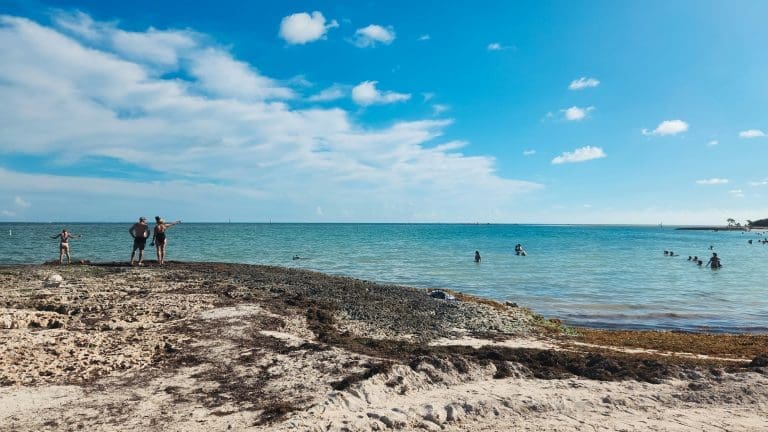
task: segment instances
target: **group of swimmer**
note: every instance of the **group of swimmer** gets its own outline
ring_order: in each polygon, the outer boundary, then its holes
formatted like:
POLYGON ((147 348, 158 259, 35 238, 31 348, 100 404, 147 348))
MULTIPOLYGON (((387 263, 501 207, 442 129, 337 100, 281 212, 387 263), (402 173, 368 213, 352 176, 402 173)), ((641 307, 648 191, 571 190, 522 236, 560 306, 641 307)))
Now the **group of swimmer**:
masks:
MULTIPOLYGON (((143 266, 144 251, 150 232, 146 217, 140 217, 138 222, 132 225, 128 230, 133 239, 133 246, 130 261, 131 266, 137 265, 143 266), (138 256, 138 262, 135 259, 137 249, 139 251, 138 256)), ((166 230, 171 227, 181 223, 181 219, 167 224, 161 216, 156 216, 151 245, 156 247, 157 255, 157 260, 159 265, 163 265, 165 260, 167 241, 166 230)), ((69 240, 82 237, 71 233, 63 228, 62 232, 52 237, 60 239, 59 248, 59 264, 63 264, 63 259, 65 255, 67 259, 67 264, 71 264, 69 240)))
MULTIPOLYGON (((527 254, 523 248, 521 244, 517 244, 514 249, 515 250, 515 254, 519 256, 526 256, 527 254)), ((476 249, 474 257, 474 261, 477 263, 480 263, 482 258, 481 257, 480 253, 476 249)))
MULTIPOLYGON (((709 267, 712 269, 718 269, 722 267, 720 259, 717 255, 717 253, 713 252, 712 255, 704 267, 709 267)), ((688 256, 688 260, 699 266, 703 266, 703 261, 696 256, 688 256)), ((679 256, 672 251, 668 251, 664 250, 664 255, 670 257, 679 256)))

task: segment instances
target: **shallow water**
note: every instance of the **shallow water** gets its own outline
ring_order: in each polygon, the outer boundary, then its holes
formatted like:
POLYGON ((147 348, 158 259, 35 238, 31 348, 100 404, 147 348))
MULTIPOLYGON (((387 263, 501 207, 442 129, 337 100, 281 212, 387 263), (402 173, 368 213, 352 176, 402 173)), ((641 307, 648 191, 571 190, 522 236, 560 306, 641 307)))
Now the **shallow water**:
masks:
MULTIPOLYGON (((382 282, 434 288, 447 288, 504 301, 509 300, 549 317, 557 317, 568 323, 596 327, 755 332, 768 332, 768 246, 756 242, 763 237, 755 233, 699 231, 683 231, 656 227, 428 224, 184 224, 169 229, 168 260, 236 262, 298 267, 382 282), (711 253, 710 246, 721 256, 724 267, 716 271, 694 265, 686 258, 695 254, 706 262, 711 253), (521 242, 529 255, 516 257, 513 248, 521 242), (474 250, 479 250, 483 258, 479 265, 473 262, 474 250), (663 256, 663 250, 672 250, 681 256, 663 256)), ((57 240, 49 239, 64 227, 60 224, 36 224, 0 223, 0 263, 41 263, 58 257, 57 240)), ((127 231, 131 223, 119 224, 66 224, 69 231, 83 236, 71 242, 73 260, 128 261, 132 241, 127 231)), ((154 259, 154 249, 148 246, 148 259, 154 259)))

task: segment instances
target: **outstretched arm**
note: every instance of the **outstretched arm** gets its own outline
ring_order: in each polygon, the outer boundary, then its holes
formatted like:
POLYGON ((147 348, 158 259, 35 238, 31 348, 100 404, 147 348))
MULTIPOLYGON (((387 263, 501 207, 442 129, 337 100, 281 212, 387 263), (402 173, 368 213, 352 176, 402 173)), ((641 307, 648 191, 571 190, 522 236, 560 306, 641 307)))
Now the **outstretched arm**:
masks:
POLYGON ((51 239, 55 239, 61 237, 61 233, 60 233, 56 235, 51 237, 51 239))

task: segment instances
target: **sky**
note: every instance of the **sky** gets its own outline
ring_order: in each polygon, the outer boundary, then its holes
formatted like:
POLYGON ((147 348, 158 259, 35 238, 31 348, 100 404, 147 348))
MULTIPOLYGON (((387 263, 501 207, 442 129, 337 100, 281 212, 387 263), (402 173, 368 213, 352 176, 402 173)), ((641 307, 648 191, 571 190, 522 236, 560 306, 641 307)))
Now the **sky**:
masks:
POLYGON ((415 1, 154 2, 0 0, 0 221, 131 221, 143 215, 205 222, 433 222, 621 224, 724 224, 728 217, 743 222, 768 217, 768 31, 768 1, 750 1, 415 1))

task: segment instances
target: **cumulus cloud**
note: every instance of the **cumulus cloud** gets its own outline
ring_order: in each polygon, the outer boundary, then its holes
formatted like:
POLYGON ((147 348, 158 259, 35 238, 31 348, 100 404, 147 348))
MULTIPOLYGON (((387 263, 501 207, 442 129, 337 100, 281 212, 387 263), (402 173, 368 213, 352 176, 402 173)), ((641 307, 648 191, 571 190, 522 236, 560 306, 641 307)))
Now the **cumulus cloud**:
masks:
POLYGON ((492 51, 499 51, 503 49, 502 45, 500 43, 496 42, 492 43, 491 43, 487 46, 487 50, 492 51))
POLYGON ((31 206, 31 203, 30 203, 19 196, 15 196, 12 201, 11 207, 0 210, 0 216, 7 217, 14 217, 18 215, 31 206))
MULTIPOLYGON (((107 158, 123 165, 160 173, 162 180, 120 180, 93 173, 89 178, 49 174, 41 167, 26 174, 0 167, 0 196, 19 197, 19 204, 43 200, 51 205, 27 207, 25 218, 32 210, 40 220, 122 217, 135 211, 136 203, 148 195, 163 194, 175 210, 191 219, 216 220, 228 217, 257 221, 267 210, 275 220, 311 220, 314 206, 321 205, 328 220, 484 220, 491 204, 504 214, 514 214, 514 197, 542 188, 541 184, 501 177, 496 171, 494 157, 468 156, 458 152, 466 143, 441 139, 451 120, 391 120, 386 127, 373 127, 357 121, 344 109, 336 106, 305 108, 291 106, 297 95, 289 88, 203 35, 172 30, 147 29, 145 49, 129 51, 113 42, 120 29, 117 24, 96 22, 83 16, 68 30, 23 18, 2 16, 0 20, 0 116, 3 132, 0 136, 0 158, 11 153, 32 155, 43 160, 58 160, 67 155, 67 163, 80 163, 107 158), (188 43, 177 43, 156 35, 188 35, 188 43), (158 73, 158 65, 169 69, 175 58, 175 74, 158 73), (66 205, 74 200, 83 205, 66 205)), ((374 80, 357 85, 356 100, 363 105, 409 100, 410 94, 378 91, 374 80)), ((20 213, 8 200, 5 211, 20 213)))
POLYGON ((14 199, 14 205, 19 208, 27 208, 31 206, 29 202, 24 200, 23 198, 19 196, 15 196, 14 199))
POLYGON ((82 38, 99 47, 107 46, 117 51, 120 55, 135 61, 171 69, 177 66, 182 52, 194 49, 200 37, 197 33, 187 30, 160 30, 150 27, 147 31, 141 32, 126 31, 117 27, 115 23, 94 21, 89 15, 79 12, 70 13, 63 11, 58 11, 54 16, 54 23, 60 30, 82 38))
POLYGON ((260 74, 256 69, 245 63, 234 59, 230 54, 214 48, 209 48, 190 55, 191 65, 189 73, 196 78, 197 82, 201 88, 215 96, 238 99, 289 99, 295 96, 291 89, 281 86, 275 81, 260 74))
POLYGON ((311 15, 305 12, 292 14, 283 18, 280 25, 279 36, 290 44, 303 44, 316 41, 325 37, 328 30, 333 28, 338 27, 338 22, 334 20, 327 24, 325 18, 322 13, 318 11, 314 11, 311 15))
POLYGON ((738 134, 740 138, 747 139, 765 137, 766 135, 763 131, 756 129, 751 129, 749 130, 742 131, 738 134))
POLYGON ((344 97, 346 92, 342 86, 338 85, 333 85, 308 98, 308 101, 313 102, 325 102, 332 101, 340 99, 344 97))
POLYGON ((734 189, 727 192, 731 195, 738 198, 743 198, 744 196, 743 191, 740 189, 734 189))
POLYGON ((600 83, 600 81, 594 78, 581 77, 572 81, 569 86, 569 90, 581 90, 586 88, 597 87, 600 83))
POLYGON ((391 26, 385 28, 385 27, 373 24, 356 30, 353 42, 355 45, 362 48, 375 46, 378 42, 387 45, 392 43, 396 36, 394 30, 391 26))
POLYGON ((602 148, 591 146, 586 146, 577 149, 572 152, 565 152, 553 159, 551 164, 576 163, 607 157, 602 148))
POLYGON ((768 178, 758 181, 749 182, 749 185, 753 187, 757 187, 764 186, 768 185, 768 178))
POLYGON ((707 142, 707 146, 713 147, 711 146, 716 146, 720 143, 719 142, 718 140, 711 140, 707 142))
POLYGON ((381 92, 376 87, 377 81, 365 81, 352 88, 352 98, 358 105, 365 106, 376 104, 387 104, 409 100, 411 96, 410 94, 397 93, 391 91, 381 92))
POLYGON ((730 180, 723 178, 708 178, 710 179, 705 179, 697 180, 696 183, 702 185, 717 185, 728 184, 730 180))
POLYGON ((662 136, 669 135, 675 135, 687 131, 689 128, 689 124, 684 121, 678 119, 676 120, 667 120, 663 121, 652 131, 646 130, 648 129, 643 129, 642 132, 645 135, 658 135, 662 136))
POLYGON ((573 106, 566 109, 562 109, 561 112, 563 112, 564 118, 569 121, 580 121, 586 118, 591 111, 596 109, 592 106, 584 108, 573 106))
POLYGON ((523 151, 523 155, 526 156, 534 155, 536 152, 537 151, 532 149, 530 150, 525 150, 523 151))
POLYGON ((433 104, 432 106, 433 114, 436 115, 440 115, 444 113, 450 109, 451 108, 447 105, 443 104, 433 104))

